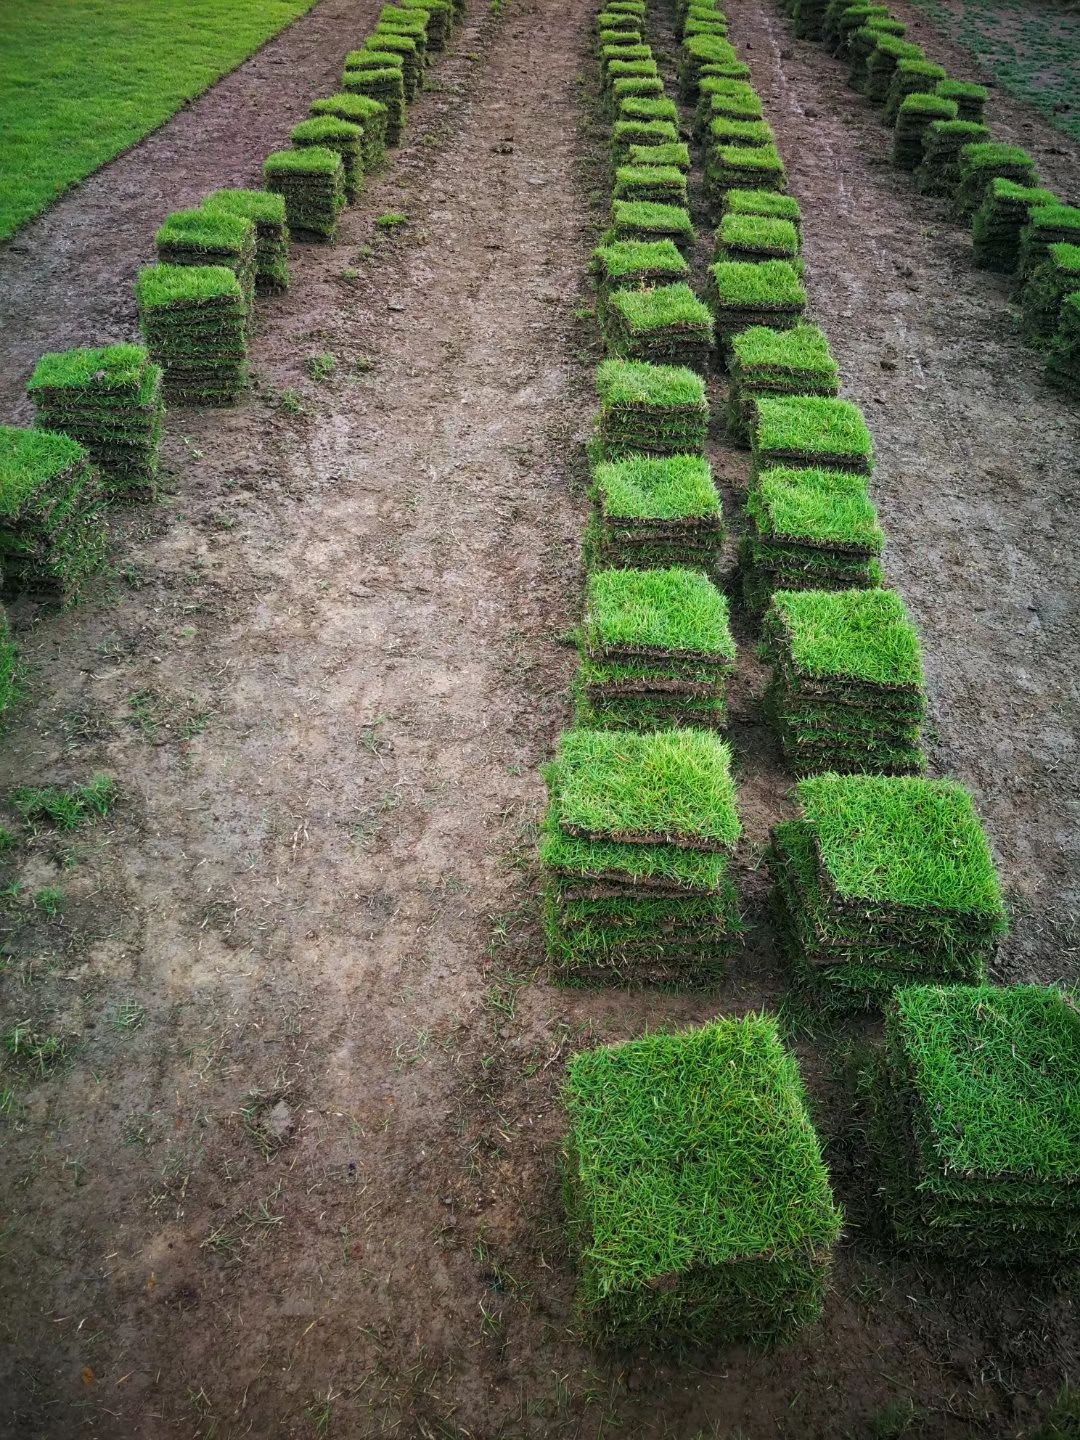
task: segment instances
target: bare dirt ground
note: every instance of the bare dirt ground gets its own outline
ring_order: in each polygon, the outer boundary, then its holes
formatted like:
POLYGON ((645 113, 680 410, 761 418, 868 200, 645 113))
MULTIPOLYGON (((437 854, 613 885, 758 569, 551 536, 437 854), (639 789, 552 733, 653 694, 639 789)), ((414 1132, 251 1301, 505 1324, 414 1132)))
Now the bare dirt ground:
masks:
MULTIPOLYGON (((581 443, 590 422, 595 337, 574 313, 607 197, 600 126, 590 107, 590 5, 512 3, 501 22, 473 15, 414 111, 405 148, 347 219, 341 246, 298 250, 294 291, 261 307, 253 401, 233 412, 177 413, 169 426, 169 503, 117 520, 117 573, 106 594, 60 617, 15 607, 32 692, 4 738, 0 763, 14 785, 117 773, 125 796, 115 815, 66 846, 47 834, 20 843, 7 878, 66 892, 58 920, 12 901, 0 1004, 69 1038, 69 1060, 45 1080, 17 1076, 17 1104, 1 1122, 5 1229, 0 1435, 356 1437, 866 1436, 887 1405, 917 1406, 920 1437, 1015 1435, 1076 1366, 1080 1333, 1067 1277, 1013 1276, 910 1263, 873 1232, 858 1128, 842 1078, 849 1033, 789 1018, 850 1222, 824 1321, 787 1350, 662 1361, 592 1355, 577 1342, 559 1200, 559 1084, 573 1048, 786 999, 766 917, 761 848, 790 784, 755 712, 761 680, 745 626, 733 727, 747 835, 740 862, 749 941, 721 992, 707 997, 563 992, 546 983, 536 916, 534 831, 544 804, 538 770, 565 724, 580 579, 581 443), (410 223, 384 236, 372 218, 402 210, 410 223), (317 384, 305 364, 334 355, 334 376, 317 384)), ((937 735, 932 763, 976 787, 1016 915, 999 977, 1075 975, 1077 633, 1066 592, 1075 545, 1077 424, 1013 333, 1003 283, 969 269, 963 237, 883 165, 887 133, 816 49, 795 44, 768 5, 731 0, 732 34, 752 63, 805 210, 812 301, 877 436, 889 572, 914 609, 927 650, 937 735)), ((103 334, 113 262, 79 238, 79 195, 107 204, 109 170, 62 203, 73 256, 68 313, 43 317, 30 231, 17 275, 39 291, 12 327, 19 355, 103 334)), ((276 134, 226 177, 220 169, 177 198, 167 181, 113 240, 130 277, 158 214, 224 180, 246 181, 276 134)), ((316 72, 294 58, 264 97, 282 130, 335 75, 341 56, 319 50, 316 72)), ((734 513, 746 459, 717 441, 712 453, 734 513)), ((115 292, 117 339, 133 324, 127 282, 115 292)), ((210 113, 237 74, 198 103, 210 113)))

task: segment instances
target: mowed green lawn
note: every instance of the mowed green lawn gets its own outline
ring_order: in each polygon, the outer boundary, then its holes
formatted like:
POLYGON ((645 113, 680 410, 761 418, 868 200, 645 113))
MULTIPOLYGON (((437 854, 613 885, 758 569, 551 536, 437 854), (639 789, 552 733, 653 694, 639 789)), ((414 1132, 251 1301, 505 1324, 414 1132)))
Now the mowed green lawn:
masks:
POLYGON ((5 239, 74 184, 138 141, 313 5, 317 0, 0 0, 0 240, 5 239))

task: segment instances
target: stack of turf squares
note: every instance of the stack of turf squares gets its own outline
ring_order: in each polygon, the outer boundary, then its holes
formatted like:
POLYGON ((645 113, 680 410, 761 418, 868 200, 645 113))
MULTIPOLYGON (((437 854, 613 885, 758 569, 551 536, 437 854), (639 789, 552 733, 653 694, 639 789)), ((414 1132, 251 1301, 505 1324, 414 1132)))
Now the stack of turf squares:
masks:
POLYGON ((582 543, 587 567, 611 566, 647 569, 684 565, 716 576, 721 566, 725 532, 720 497, 708 462, 700 456, 682 455, 653 458, 638 455, 594 466, 591 492, 594 509, 582 543))
POLYGON ((1061 243, 1050 246, 1045 260, 1036 266, 1021 293, 1022 327, 1025 338, 1035 342, 1045 341, 1052 338, 1057 331, 1064 303, 1068 296, 1080 289, 1080 245, 1061 243))
POLYGON ((920 735, 927 702, 918 636, 900 597, 891 590, 861 588, 845 590, 800 589, 774 592, 763 625, 763 645, 773 667, 764 705, 780 741, 786 763, 797 774, 824 772, 904 775, 925 769, 920 735))
POLYGON ((339 216, 346 202, 344 166, 339 152, 323 146, 314 145, 306 148, 275 152, 264 161, 263 173, 267 189, 284 197, 289 229, 293 235, 315 236, 332 241, 336 234, 339 216))
POLYGON ((631 145, 627 155, 627 164, 633 167, 674 167, 685 175, 689 171, 691 163, 689 147, 684 141, 664 144, 640 145, 631 145))
POLYGON ((748 262, 723 260, 709 266, 706 296, 715 320, 718 345, 726 352, 736 334, 750 327, 787 328, 796 325, 805 310, 806 294, 796 269, 789 262, 778 260, 748 262))
POLYGON ((676 727, 719 728, 726 724, 726 684, 735 656, 726 598, 703 573, 680 566, 666 569, 599 569, 588 576, 584 619, 580 638, 581 664, 575 683, 576 724, 588 728, 647 730, 676 727))
POLYGON ((723 213, 716 231, 715 240, 717 261, 756 262, 771 260, 783 260, 792 265, 798 274, 802 274, 803 264, 800 256, 801 240, 799 231, 790 220, 756 215, 723 213))
POLYGON ((907 95, 915 93, 927 94, 932 93, 936 84, 946 76, 945 68, 921 58, 901 58, 897 63, 892 75, 883 113, 883 122, 891 127, 895 125, 901 103, 907 95))
MULTIPOLYGON (((398 72, 401 80, 403 106, 401 118, 404 125, 406 106, 412 102, 421 83, 422 73, 415 41, 409 35, 386 33, 371 36, 361 50, 350 52, 346 57, 342 83, 347 90, 356 76, 371 72, 398 72)), ((389 88, 396 92, 396 85, 389 88)))
MULTIPOLYGON (((763 128, 765 134, 762 140, 762 129, 748 131, 742 143, 753 144, 769 143, 775 139, 763 118, 763 105, 752 85, 747 81, 731 79, 723 76, 710 76, 702 79, 693 124, 694 133, 700 138, 709 138, 712 123, 716 118, 763 128)), ((722 144, 722 136, 713 138, 722 144)))
POLYGON ((915 982, 963 984, 980 982, 1006 924, 1004 906, 988 843, 968 792, 957 782, 910 777, 822 775, 800 781, 795 790, 804 818, 775 826, 769 860, 775 882, 773 896, 786 954, 798 986, 825 1007, 836 1011, 880 1006, 897 986, 915 982))
POLYGON ((568 1115, 564 1189, 572 1244, 579 1258, 579 1309, 597 1337, 624 1345, 715 1347, 720 1344, 782 1340, 820 1317, 843 1217, 835 1204, 795 1059, 783 1047, 774 1018, 753 1014, 677 1034, 653 1034, 621 1045, 580 1052, 568 1065, 565 1099, 568 1115))
POLYGON ((992 137, 988 128, 975 122, 956 120, 933 120, 926 128, 922 138, 923 158, 915 173, 915 183, 920 192, 928 195, 949 196, 955 192, 960 180, 960 153, 966 146, 989 141, 992 137))
POLYGON ((1057 331, 1051 341, 1047 356, 1046 374, 1047 380, 1058 388, 1075 395, 1080 393, 1080 287, 1066 298, 1061 309, 1057 331))
POLYGON ((35 407, 37 423, 42 429, 66 434, 84 446, 105 480, 108 493, 115 498, 152 498, 156 485, 164 412, 161 367, 151 362, 146 349, 137 345, 124 344, 42 355, 27 387, 35 407))
POLYGON ((887 101, 896 67, 901 60, 921 62, 924 58, 924 53, 919 46, 890 35, 881 35, 866 61, 863 92, 873 103, 884 106, 887 101))
POLYGON ((959 177, 953 199, 954 214, 960 219, 969 219, 983 203, 992 180, 996 178, 1007 179, 1020 186, 1033 186, 1038 182, 1034 163, 1027 151, 1021 147, 994 142, 983 142, 964 146, 959 155, 958 169, 959 177))
POLYGON ((253 223, 255 230, 255 287, 257 294, 286 290, 290 282, 288 258, 289 237, 285 204, 283 196, 266 191, 239 189, 224 189, 209 194, 202 207, 209 212, 220 211, 239 216, 253 223))
POLYGON ((690 268, 687 261, 671 240, 653 242, 615 241, 600 246, 593 254, 591 266, 598 294, 598 310, 601 320, 605 319, 607 306, 614 292, 625 289, 637 290, 682 282, 689 276, 690 268))
POLYGON ((731 855, 740 833, 729 747, 709 730, 675 729, 640 734, 602 730, 573 730, 562 735, 554 761, 545 770, 551 801, 541 832, 540 857, 545 876, 545 922, 549 956, 563 979, 579 983, 604 982, 685 986, 711 983, 721 976, 739 931, 737 896, 731 873, 731 855))
POLYGON ((138 278, 136 290, 141 326, 151 357, 163 370, 166 397, 184 404, 227 404, 235 400, 245 385, 247 370, 247 308, 236 274, 222 266, 193 267, 158 265, 144 268, 138 278))
POLYGON ((702 68, 707 64, 718 64, 725 65, 737 61, 737 56, 733 46, 723 36, 711 35, 692 35, 683 41, 678 76, 681 95, 690 103, 696 102, 702 68))
POLYGON ((756 420, 756 399, 762 395, 837 396, 839 389, 839 372, 826 336, 818 327, 803 323, 786 330, 756 325, 741 330, 730 337, 728 366, 729 374, 727 420, 729 433, 736 443, 749 445, 751 430, 756 420))
POLYGON ((371 96, 344 92, 317 99, 309 106, 312 117, 329 115, 360 126, 363 132, 362 147, 363 169, 366 174, 379 170, 385 162, 387 108, 371 96))
POLYGON ((1018 261, 1018 271, 1021 281, 1026 281, 1046 259, 1052 246, 1063 243, 1074 244, 1080 243, 1080 208, 1056 202, 1034 207, 1030 210, 1027 224, 1021 232, 1018 261))
POLYGON ((869 1137, 886 1211, 899 1241, 914 1248, 994 1263, 1056 1266, 1076 1260, 1080 1247, 1080 994, 1047 986, 941 986, 917 984, 901 988, 885 1009, 885 1048, 867 1076, 871 1111, 869 1137))
POLYGON ((849 63, 848 85, 854 89, 865 93, 867 83, 869 58, 884 37, 902 38, 906 30, 904 23, 890 18, 876 17, 859 27, 849 35, 847 43, 847 56, 849 63))
POLYGON ((683 252, 689 251, 694 244, 695 232, 691 217, 686 207, 660 202, 632 201, 614 199, 612 206, 609 238, 617 240, 632 240, 646 243, 670 240, 683 252))
POLYGON ((726 192, 722 199, 721 221, 728 216, 747 216, 783 220, 792 224, 801 237, 801 210, 798 202, 794 197, 774 191, 734 188, 726 192))
POLYGON ((781 156, 775 146, 770 144, 759 145, 715 144, 708 148, 705 170, 705 193, 712 215, 716 216, 722 206, 724 193, 732 189, 772 190, 783 193, 787 187, 786 174, 781 156))
POLYGON ((687 181, 683 170, 676 166, 666 165, 627 165, 616 168, 613 191, 614 197, 619 200, 648 202, 687 206, 687 181))
POLYGON ((600 404, 597 422, 597 436, 604 458, 614 459, 633 454, 680 455, 703 454, 708 429, 709 409, 703 377, 686 368, 612 359, 598 366, 597 381, 600 404))
POLYGON ((808 396, 761 396, 755 400, 756 417, 750 438, 755 472, 781 465, 800 465, 870 475, 873 465, 873 445, 869 430, 860 410, 851 402, 839 398, 808 396))
POLYGON ((707 370, 714 340, 713 318, 709 308, 698 299, 688 285, 682 282, 650 289, 619 289, 609 296, 605 307, 604 330, 607 347, 612 354, 628 359, 685 367, 703 373, 707 370))
POLYGON ((982 124, 985 106, 989 93, 986 88, 977 84, 945 78, 936 85, 934 93, 957 104, 958 116, 962 121, 982 124))
POLYGON ((256 233, 254 223, 245 217, 219 209, 203 208, 172 213, 158 231, 155 240, 158 258, 165 266, 222 266, 232 271, 239 282, 248 317, 249 329, 254 310, 256 255, 256 233))
POLYGON ((106 538, 98 478, 86 449, 71 437, 42 430, 0 426, 0 575, 8 593, 54 591, 70 596, 77 594, 82 583, 103 564, 106 538))
POLYGON ((1033 210, 1056 203, 1054 194, 1046 189, 1026 187, 1005 179, 994 178, 990 182, 983 200, 972 220, 973 257, 976 267, 999 273, 1013 273, 1019 262, 1021 236, 1033 210))
POLYGON ((747 497, 748 528, 740 543, 740 565, 745 603, 753 613, 767 608, 775 591, 838 590, 875 587, 884 583, 880 560, 884 539, 864 477, 843 472, 779 467, 756 474, 747 497))
POLYGON ((671 120, 645 120, 634 118, 617 120, 612 128, 612 158, 615 167, 627 161, 631 148, 642 145, 666 145, 680 142, 678 127, 671 120))
POLYGON ((294 147, 300 150, 323 147, 340 155, 342 161, 345 198, 350 203, 358 197, 363 185, 363 127, 333 116, 325 115, 310 118, 301 122, 291 131, 290 140, 294 147))
POLYGON ((931 124, 957 122, 957 110, 955 102, 930 94, 916 92, 907 94, 899 106, 896 119, 891 160, 898 168, 915 172, 924 159, 924 137, 931 124))
POLYGON ((388 67, 374 69, 346 70, 342 82, 343 91, 365 97, 382 105, 386 116, 384 142, 386 146, 397 147, 400 143, 405 121, 405 91, 401 68, 388 67))

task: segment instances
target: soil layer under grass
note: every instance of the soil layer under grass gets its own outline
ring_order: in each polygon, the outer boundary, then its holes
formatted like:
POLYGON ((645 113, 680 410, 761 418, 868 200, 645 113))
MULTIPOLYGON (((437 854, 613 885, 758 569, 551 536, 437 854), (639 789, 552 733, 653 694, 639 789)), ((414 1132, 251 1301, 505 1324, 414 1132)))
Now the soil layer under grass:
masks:
MULTIPOLYGON (((611 1440, 618 1435, 806 1440, 865 1435, 890 1405, 922 1440, 1017 1435, 1049 1404, 1080 1344, 1069 1280, 914 1262, 874 1229, 861 1120, 842 1078, 852 1036, 796 1011, 767 910, 769 827, 793 816, 788 775, 758 705, 767 673, 753 653, 758 631, 732 606, 739 656, 729 692, 742 838, 735 857, 746 939, 712 995, 558 989, 545 966, 535 834, 546 804, 540 769, 569 723, 579 605, 597 342, 587 264, 610 212, 608 122, 590 111, 594 6, 510 0, 500 20, 477 4, 411 109, 404 147, 342 219, 339 246, 294 248, 292 289, 259 302, 252 397, 234 411, 173 412, 163 445, 165 504, 114 513, 115 580, 68 613, 11 607, 31 684, 0 745, 11 785, 69 785, 112 771, 121 793, 107 816, 68 836, 0 815, 21 836, 2 878, 65 891, 59 916, 19 899, 4 915, 10 961, 0 981, 5 1024, 30 1019, 68 1037, 67 1057, 42 1078, 3 1065, 15 1102, 0 1119, 7 1256, 0 1296, 11 1339, 0 1359, 0 1430, 18 1436, 255 1434, 611 1440), (561 1199, 564 1069, 576 1050, 762 1007, 781 1010, 847 1222, 822 1320, 779 1352, 727 1350, 659 1361, 597 1354, 574 1339, 574 1272, 561 1199)), ((799 42, 769 3, 731 0, 730 35, 750 62, 803 216, 806 287, 852 398, 869 418, 878 462, 870 487, 888 538, 887 570, 918 626, 928 679, 930 769, 970 785, 995 848, 1012 920, 993 980, 1076 978, 1066 918, 1076 907, 1077 871, 1064 697, 1080 660, 1064 587, 1080 512, 1070 478, 1078 415, 1048 389, 1003 306, 1009 283, 970 267, 967 237, 887 166, 888 131, 845 86, 846 67, 799 42)), ((165 215, 224 185, 251 185, 375 18, 343 0, 327 0, 164 129, 59 202, 0 255, 8 367, 0 377, 4 421, 30 421, 22 389, 40 352, 135 336, 134 275, 165 215)), ((995 96, 1006 129, 1062 193, 1080 194, 1080 165, 1057 133, 995 96)), ((725 443, 718 395, 708 453, 737 533, 748 457, 725 443)), ((712 255, 697 163, 691 186, 697 286, 712 255)), ((650 7, 650 38, 673 96, 671 26, 650 7)))

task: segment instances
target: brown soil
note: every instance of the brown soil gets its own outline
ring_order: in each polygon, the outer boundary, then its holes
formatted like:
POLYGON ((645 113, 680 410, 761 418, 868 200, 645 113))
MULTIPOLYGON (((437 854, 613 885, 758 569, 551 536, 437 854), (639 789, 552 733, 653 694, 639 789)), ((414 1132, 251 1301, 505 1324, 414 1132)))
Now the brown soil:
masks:
MULTIPOLYGON (((577 0, 511 4, 503 20, 472 16, 413 114, 406 146, 348 217, 340 246, 298 250, 294 291, 261 307, 254 398, 235 412, 177 412, 168 428, 169 501, 117 519, 118 573, 106 593, 63 615, 14 608, 31 682, 2 746, 12 784, 76 780, 107 767, 123 782, 121 807, 69 846, 46 834, 19 846, 10 878, 65 890, 62 919, 11 904, 3 1011, 69 1037, 70 1060, 41 1082, 23 1076, 4 1128, 3 1435, 138 1436, 859 1436, 890 1401, 920 1407, 920 1437, 1013 1434, 1076 1363, 1079 1332, 1066 1281, 911 1263, 873 1232, 860 1142, 842 1075, 850 1033, 788 1016, 850 1221, 825 1319, 789 1349, 661 1362, 594 1355, 577 1343, 558 1185, 559 1087, 566 1056, 581 1045, 786 1000, 765 911, 761 848, 789 783, 754 708, 762 682, 744 625, 732 720, 747 837, 740 863, 749 941, 717 997, 562 991, 543 974, 533 855, 543 764, 566 722, 579 577, 582 460, 595 342, 574 315, 607 185, 588 86, 591 7, 577 0), (316 384, 304 366, 324 352, 338 360, 333 378, 316 384), (371 222, 383 210, 407 212, 408 226, 381 236, 371 222)), ((1075 540, 1076 415, 1041 384, 1037 360, 1014 337, 1003 283, 969 269, 963 237, 882 164, 887 134, 816 49, 794 45, 768 5, 731 0, 732 31, 750 58, 804 207, 813 301, 879 441, 878 499, 891 537, 888 570, 913 608, 926 644, 937 733, 933 765, 973 784, 993 835, 1016 918, 1000 977, 1075 975, 1075 629, 1065 592, 1075 540)), ((223 180, 244 181, 331 76, 364 24, 328 0, 262 53, 255 131, 235 165, 236 96, 254 83, 246 66, 160 133, 62 202, 7 252, 11 405, 35 354, 46 346, 131 333, 130 277, 160 214, 223 180), (214 132, 217 157, 181 192, 172 145, 214 132), (58 309, 48 255, 60 246, 70 269, 58 309), (338 27, 305 51, 305 25, 338 27)), ((713 459, 736 495, 746 459, 717 443, 713 459)))

